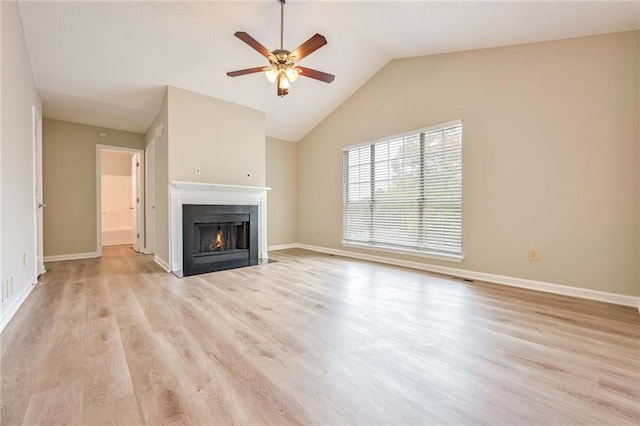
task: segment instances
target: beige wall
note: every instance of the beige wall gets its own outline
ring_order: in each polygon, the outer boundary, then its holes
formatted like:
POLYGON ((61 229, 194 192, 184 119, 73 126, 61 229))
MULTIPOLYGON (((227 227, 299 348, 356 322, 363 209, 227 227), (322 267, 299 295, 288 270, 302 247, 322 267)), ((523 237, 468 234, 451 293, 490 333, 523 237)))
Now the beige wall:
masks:
POLYGON ((32 105, 41 112, 41 101, 37 92, 25 43, 18 7, 16 1, 1 1, 0 5, 1 23, 1 109, 0 210, 0 279, 5 280, 11 273, 13 277, 13 291, 0 306, 0 330, 9 319, 9 311, 16 307, 20 298, 30 287, 36 275, 34 237, 34 183, 32 121, 32 105))
POLYGON ((637 133, 638 31, 606 35, 423 57, 393 60, 301 141, 298 148, 298 240, 303 243, 341 249, 342 211, 342 179, 341 148, 455 119, 464 120, 463 157, 463 252, 466 259, 460 264, 410 257, 390 256, 470 270, 638 296, 638 138, 637 133), (527 261, 527 248, 540 249, 540 262, 527 261))
POLYGON ((169 182, 174 181, 183 181, 256 186, 265 186, 265 116, 263 112, 252 109, 178 88, 168 86, 161 110, 147 132, 145 139, 149 143, 154 137, 156 128, 163 122, 164 131, 161 137, 156 140, 156 222, 155 226, 156 234, 155 254, 163 263, 170 264, 169 229, 169 182), (195 174, 195 167, 200 167, 201 175, 195 174), (247 174, 252 175, 249 180, 247 174))
POLYGON ((265 116, 264 112, 173 87, 168 87, 169 129, 169 181, 185 181, 257 186, 265 186, 265 116), (195 175, 194 170, 196 166, 201 168, 201 175, 195 175), (251 179, 247 179, 247 174, 251 174, 251 179))
POLYGON ((169 126, 168 117, 168 102, 166 91, 161 108, 157 116, 151 125, 145 136, 146 144, 148 144, 155 138, 155 225, 148 224, 145 226, 154 226, 155 234, 155 256, 166 264, 169 264, 169 220, 168 173, 169 169, 168 146, 168 130, 169 126), (163 129, 159 137, 156 137, 156 130, 161 126, 163 129))
POLYGON ((268 192, 267 207, 268 228, 267 237, 269 246, 297 243, 297 144, 282 140, 271 138, 266 138, 266 185, 272 189, 268 192))
POLYGON ((144 149, 144 135, 136 133, 102 128, 50 119, 45 119, 43 125, 43 174, 44 200, 47 205, 44 216, 44 256, 64 255, 83 253, 92 253, 96 251, 96 145, 100 144, 139 149, 144 149), (109 138, 100 138, 97 132, 107 130, 109 138))

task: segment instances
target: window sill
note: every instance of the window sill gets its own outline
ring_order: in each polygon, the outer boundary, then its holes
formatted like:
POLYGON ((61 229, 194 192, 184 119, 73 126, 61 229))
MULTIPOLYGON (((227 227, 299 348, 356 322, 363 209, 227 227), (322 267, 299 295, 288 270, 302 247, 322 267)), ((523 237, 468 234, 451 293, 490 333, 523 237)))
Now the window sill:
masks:
POLYGON ((459 263, 464 260, 464 256, 431 252, 427 252, 408 249, 402 249, 394 247, 390 247, 377 245, 363 244, 343 241, 341 245, 348 247, 364 249, 392 253, 408 255, 453 262, 459 263))

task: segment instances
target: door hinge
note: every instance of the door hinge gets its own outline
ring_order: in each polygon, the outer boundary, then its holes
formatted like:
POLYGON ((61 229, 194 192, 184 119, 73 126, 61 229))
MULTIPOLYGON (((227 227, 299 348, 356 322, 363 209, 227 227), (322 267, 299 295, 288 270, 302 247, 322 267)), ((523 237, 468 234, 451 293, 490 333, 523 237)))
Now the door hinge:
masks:
POLYGON ((140 198, 136 198, 136 202, 139 203, 140 202, 140 198))
POLYGON ((140 233, 136 234, 136 238, 139 239, 140 238, 140 234, 138 234, 140 233))
POLYGON ((136 167, 140 167, 140 163, 138 162, 136 162, 136 167))

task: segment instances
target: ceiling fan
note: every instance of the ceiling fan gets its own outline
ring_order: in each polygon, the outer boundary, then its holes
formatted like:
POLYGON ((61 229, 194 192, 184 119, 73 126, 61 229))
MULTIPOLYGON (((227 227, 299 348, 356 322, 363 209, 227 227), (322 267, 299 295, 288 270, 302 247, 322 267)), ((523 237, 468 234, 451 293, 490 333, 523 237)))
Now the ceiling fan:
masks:
POLYGON ((326 38, 320 34, 316 34, 310 38, 297 48, 291 52, 283 48, 283 39, 284 5, 287 0, 279 0, 281 7, 280 49, 270 51, 246 32, 236 32, 234 35, 268 59, 270 65, 263 67, 257 67, 229 72, 226 72, 228 76, 233 77, 260 72, 264 72, 267 79, 271 82, 277 82, 277 95, 281 97, 287 95, 290 87, 290 83, 296 80, 299 75, 321 81, 326 83, 330 83, 334 80, 335 76, 331 74, 309 68, 296 65, 296 63, 326 44, 327 44, 326 38))

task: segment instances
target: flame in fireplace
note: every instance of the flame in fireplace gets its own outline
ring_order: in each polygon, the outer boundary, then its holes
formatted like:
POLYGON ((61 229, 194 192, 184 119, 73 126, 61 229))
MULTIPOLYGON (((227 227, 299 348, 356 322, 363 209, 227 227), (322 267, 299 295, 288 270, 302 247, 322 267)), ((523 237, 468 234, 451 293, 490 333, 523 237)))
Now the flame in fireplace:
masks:
POLYGON ((223 238, 221 229, 219 228, 216 235, 215 239, 212 243, 210 247, 212 249, 219 249, 224 247, 225 243, 223 238))

